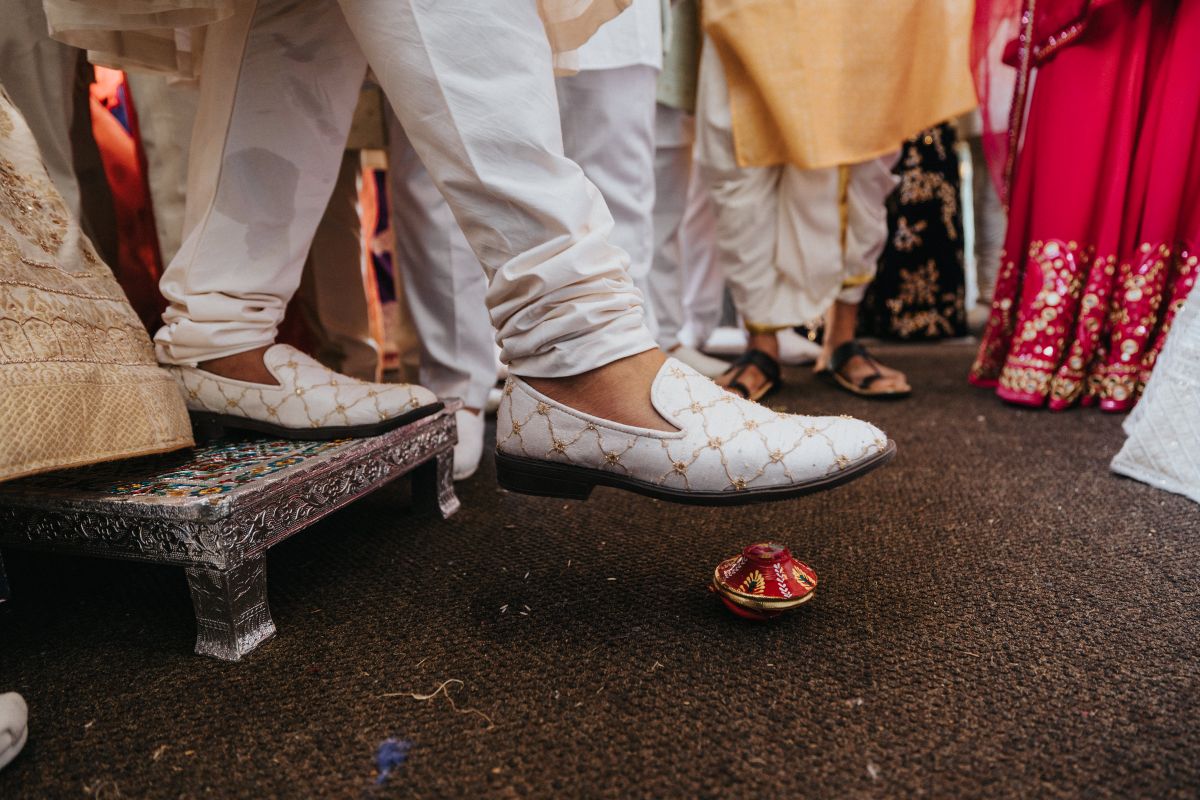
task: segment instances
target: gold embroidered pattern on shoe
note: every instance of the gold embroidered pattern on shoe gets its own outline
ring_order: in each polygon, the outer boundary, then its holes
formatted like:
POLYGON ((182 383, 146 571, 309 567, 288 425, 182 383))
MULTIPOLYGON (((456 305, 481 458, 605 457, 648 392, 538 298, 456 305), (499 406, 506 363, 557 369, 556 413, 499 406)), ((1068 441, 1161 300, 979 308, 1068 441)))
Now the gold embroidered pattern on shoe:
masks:
POLYGON ((225 379, 197 368, 171 367, 192 410, 209 411, 265 421, 291 428, 346 427, 378 423, 398 416, 431 401, 431 396, 419 387, 406 384, 374 384, 339 375, 300 353, 288 348, 291 357, 285 361, 273 362, 272 350, 268 351, 265 361, 274 371, 279 382, 277 386, 249 384, 225 379))
POLYGON ((740 401, 699 374, 671 366, 663 371, 656 382, 656 396, 671 397, 673 405, 663 412, 683 428, 678 435, 640 435, 601 426, 574 413, 547 403, 516 383, 498 411, 497 450, 534 459, 556 461, 633 474, 657 485, 693 490, 699 485, 706 490, 738 491, 762 485, 785 485, 813 479, 814 464, 826 465, 816 477, 835 474, 868 457, 886 450, 888 443, 875 428, 869 437, 854 439, 841 434, 841 442, 855 441, 853 447, 839 446, 835 427, 864 425, 853 418, 810 418, 773 412, 757 404, 740 401), (723 486, 710 488, 717 475, 722 475, 723 486))

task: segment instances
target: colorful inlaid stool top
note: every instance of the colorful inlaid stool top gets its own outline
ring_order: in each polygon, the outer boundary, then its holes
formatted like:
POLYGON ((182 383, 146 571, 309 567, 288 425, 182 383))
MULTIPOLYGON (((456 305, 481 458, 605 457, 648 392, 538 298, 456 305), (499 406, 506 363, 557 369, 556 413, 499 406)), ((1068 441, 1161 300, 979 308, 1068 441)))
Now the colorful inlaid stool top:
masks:
MULTIPOLYGON (((413 474, 413 504, 449 516, 459 508, 452 481, 452 455, 456 437, 454 414, 461 404, 452 400, 438 413, 375 437, 334 441, 228 440, 174 453, 45 474, 0 484, 0 545, 21 545, 61 551, 185 566, 197 618, 197 653, 237 660, 271 637, 275 630, 266 602, 266 553, 268 548, 390 481, 409 473, 413 474)), ((3 564, 0 560, 0 593, 3 589, 3 564)))
POLYGON ((257 439, 253 440, 220 442, 170 454, 115 462, 39 475, 16 482, 15 487, 40 490, 82 492, 124 497, 192 498, 226 494, 240 487, 321 456, 331 457, 355 440, 305 442, 257 439))

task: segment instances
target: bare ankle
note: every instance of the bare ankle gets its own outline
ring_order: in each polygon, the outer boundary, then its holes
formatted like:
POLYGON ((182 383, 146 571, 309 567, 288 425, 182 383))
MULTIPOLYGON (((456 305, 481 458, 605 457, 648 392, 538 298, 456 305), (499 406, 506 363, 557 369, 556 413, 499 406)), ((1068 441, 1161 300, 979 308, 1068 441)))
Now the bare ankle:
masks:
POLYGON ((523 378, 531 387, 566 406, 605 420, 638 427, 669 431, 677 430, 657 412, 650 400, 650 387, 666 357, 660 350, 655 349, 622 359, 601 367, 578 375, 560 378, 523 378))
POLYGON ((769 333, 751 333, 748 339, 747 348, 762 351, 778 361, 780 351, 777 334, 774 331, 769 333))
POLYGON ((263 355, 270 346, 264 346, 232 355, 200 362, 197 367, 202 370, 225 378, 266 385, 279 385, 277 380, 264 364, 263 355))

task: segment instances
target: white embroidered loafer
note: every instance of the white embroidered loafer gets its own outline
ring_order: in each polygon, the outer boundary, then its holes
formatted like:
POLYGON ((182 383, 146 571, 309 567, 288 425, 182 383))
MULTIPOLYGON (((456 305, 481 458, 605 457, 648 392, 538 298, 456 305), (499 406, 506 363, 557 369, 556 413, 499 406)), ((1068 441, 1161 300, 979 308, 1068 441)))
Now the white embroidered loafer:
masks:
POLYGON ((849 417, 812 417, 778 413, 728 392, 676 359, 667 359, 651 386, 651 402, 662 416, 679 429, 673 432, 632 427, 593 417, 557 403, 514 376, 509 378, 497 417, 497 472, 500 485, 514 492, 584 500, 595 486, 618 487, 665 500, 704 505, 737 505, 790 498, 844 484, 890 461, 896 447, 878 427, 849 417))
POLYGON ((166 366, 179 383, 198 438, 215 439, 229 429, 247 430, 287 439, 316 440, 374 436, 442 410, 443 406, 432 392, 417 385, 371 383, 338 374, 291 346, 278 344, 264 351, 264 366, 278 381, 277 387, 222 377, 194 367, 166 366))
POLYGON ((27 723, 28 709, 22 697, 15 693, 0 694, 0 770, 12 761, 21 751, 27 740, 27 723))

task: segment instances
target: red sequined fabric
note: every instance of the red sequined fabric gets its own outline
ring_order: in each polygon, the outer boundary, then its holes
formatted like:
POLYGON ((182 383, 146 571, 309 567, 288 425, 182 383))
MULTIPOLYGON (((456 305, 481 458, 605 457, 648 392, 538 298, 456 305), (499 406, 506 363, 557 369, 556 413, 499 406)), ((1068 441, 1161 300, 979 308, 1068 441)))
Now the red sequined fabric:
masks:
POLYGON ((1174 318, 1196 281, 1200 251, 1200 65, 1200 4, 1114 0, 1093 6, 1073 34, 1039 61, 1010 193, 1008 232, 991 314, 970 379, 975 385, 993 387, 1005 401, 1060 410, 1079 404, 1099 404, 1105 411, 1126 411, 1137 401, 1174 318))

